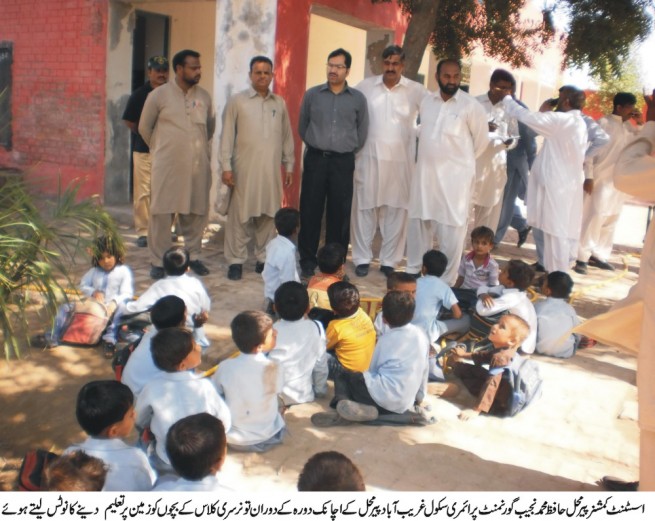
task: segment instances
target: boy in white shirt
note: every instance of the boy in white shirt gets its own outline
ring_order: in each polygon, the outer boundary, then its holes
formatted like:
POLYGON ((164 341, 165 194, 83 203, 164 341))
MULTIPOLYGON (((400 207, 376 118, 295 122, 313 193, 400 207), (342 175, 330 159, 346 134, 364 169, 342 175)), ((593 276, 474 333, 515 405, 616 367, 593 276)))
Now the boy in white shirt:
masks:
POLYGON ((104 485, 103 491, 146 491, 151 489, 156 479, 156 475, 144 452, 137 448, 126 444, 122 439, 128 437, 132 432, 135 421, 134 397, 128 386, 113 380, 89 382, 82 387, 77 396, 76 415, 79 424, 89 436, 84 442, 70 446, 64 453, 83 451, 89 455, 100 459, 107 464, 108 470, 104 485))
POLYGON ((308 319, 306 315, 309 309, 309 297, 307 291, 300 282, 289 281, 282 284, 275 292, 275 310, 281 319, 273 325, 277 334, 276 343, 268 358, 276 362, 283 374, 283 386, 281 397, 285 405, 313 402, 316 396, 324 396, 327 392, 327 383, 328 371, 325 332, 320 322, 308 319))
POLYGON ((276 334, 271 317, 262 311, 247 311, 239 314, 231 321, 232 338, 241 353, 238 357, 229 359, 221 363, 212 378, 215 387, 224 398, 232 414, 232 429, 227 432, 227 440, 231 449, 246 452, 264 452, 282 442, 285 431, 285 424, 279 410, 278 395, 283 389, 283 373, 276 362, 269 360, 265 355, 275 347, 276 334))

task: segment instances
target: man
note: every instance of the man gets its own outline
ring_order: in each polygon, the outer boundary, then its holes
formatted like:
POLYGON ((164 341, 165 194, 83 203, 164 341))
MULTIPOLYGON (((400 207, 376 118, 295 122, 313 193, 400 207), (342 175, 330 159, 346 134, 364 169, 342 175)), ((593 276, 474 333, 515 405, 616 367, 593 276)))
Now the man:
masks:
POLYGON ((476 161, 476 177, 473 197, 475 216, 475 226, 485 226, 493 230, 497 230, 502 204, 502 198, 507 179, 507 151, 516 147, 518 142, 518 125, 515 119, 508 117, 501 102, 505 96, 512 93, 515 85, 515 79, 507 70, 497 69, 491 75, 488 93, 481 95, 476 98, 484 108, 489 122, 489 144, 484 152, 476 161))
POLYGON ((198 275, 206 275, 210 272, 198 257, 201 251, 201 243, 208 211, 211 182, 209 141, 213 134, 215 123, 210 94, 197 85, 201 77, 200 54, 192 50, 182 50, 173 57, 174 80, 153 91, 147 98, 138 128, 145 142, 151 148, 152 164, 151 195, 151 213, 148 237, 151 265, 150 276, 155 279, 164 278, 162 263, 163 255, 171 245, 171 225, 174 214, 178 214, 179 225, 191 257, 190 268, 198 275))
POLYGON ((327 83, 313 87, 306 92, 302 102, 299 120, 299 133, 306 146, 300 200, 300 212, 301 226, 298 241, 302 274, 306 278, 313 276, 317 263, 316 254, 319 242, 323 212, 326 211, 326 243, 338 242, 347 252, 349 241, 350 219, 353 189, 354 155, 365 145, 368 129, 367 101, 362 93, 348 86, 346 79, 349 73, 352 59, 350 53, 340 48, 329 54, 327 64, 327 83))
POLYGON ((574 271, 580 274, 587 274, 587 265, 606 270, 614 270, 613 266, 607 262, 612 249, 614 231, 621 211, 625 196, 614 187, 613 172, 621 152, 636 134, 636 129, 628 121, 635 116, 636 97, 629 93, 619 93, 614 97, 612 114, 601 119, 598 124, 610 136, 610 141, 591 162, 585 165, 585 169, 588 174, 585 183, 591 192, 584 195, 582 224, 582 230, 578 255, 574 271))
POLYGON ((519 104, 510 96, 506 96, 503 102, 509 115, 524 123, 546 139, 537 157, 530 175, 527 193, 528 223, 535 228, 535 239, 543 237, 543 247, 540 252, 541 241, 537 240, 537 254, 546 271, 569 271, 570 261, 577 250, 581 219, 584 154, 587 146, 587 127, 581 116, 581 110, 585 97, 584 93, 574 87, 562 87, 559 100, 547 100, 542 106, 543 112, 531 112, 519 104), (556 111, 552 111, 553 103, 556 103, 556 111))
POLYGON ((255 56, 250 63, 250 73, 251 87, 233 96, 228 102, 225 109, 220 148, 220 160, 222 171, 222 182, 232 189, 225 232, 224 251, 229 266, 227 275, 230 280, 242 279, 242 265, 248 258, 247 244, 254 235, 256 264, 255 271, 259 273, 263 272, 266 255, 266 245, 275 235, 274 215, 280 208, 283 192, 280 168, 283 164, 286 172, 285 185, 291 185, 294 162, 294 143, 285 100, 269 91, 273 75, 272 61, 264 56, 255 56))
POLYGON ((382 235, 380 255, 380 270, 387 276, 393 271, 404 255, 410 182, 414 164, 417 121, 417 116, 421 101, 428 93, 424 86, 403 76, 405 54, 399 46, 393 45, 383 50, 382 57, 384 71, 382 75, 370 77, 359 83, 356 88, 366 96, 368 104, 369 132, 365 145, 356 156, 351 230, 352 242, 352 255, 356 275, 366 277, 372 257, 372 244, 378 224, 382 235))
POLYGON ((471 201, 476 158, 482 154, 488 145, 488 122, 484 109, 477 100, 460 89, 461 67, 459 61, 452 59, 443 59, 437 65, 436 79, 439 85, 439 90, 423 99, 420 109, 420 128, 416 169, 410 189, 409 219, 407 237, 407 273, 418 274, 421 268, 423 254, 432 248, 434 236, 438 239, 440 250, 447 256, 448 264, 441 280, 451 285, 455 282, 465 239, 468 217, 471 201))
POLYGON ((151 164, 149 147, 138 133, 138 126, 142 111, 147 97, 150 92, 168 81, 169 65, 168 58, 161 56, 153 56, 148 60, 147 69, 148 80, 145 84, 134 91, 128 100, 123 116, 123 121, 133 134, 132 146, 133 170, 133 207, 135 227, 138 247, 146 247, 150 209, 150 198, 151 164))

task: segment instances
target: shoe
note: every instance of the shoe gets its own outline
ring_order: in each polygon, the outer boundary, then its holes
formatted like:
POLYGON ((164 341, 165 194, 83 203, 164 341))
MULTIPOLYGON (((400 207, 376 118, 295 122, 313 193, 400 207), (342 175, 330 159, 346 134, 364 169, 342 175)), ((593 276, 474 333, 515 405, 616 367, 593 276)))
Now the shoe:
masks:
POLYGON ((587 269, 587 263, 579 261, 576 261, 576 263, 573 269, 576 273, 583 275, 587 274, 588 270, 587 269))
POLYGON ((153 266, 151 264, 150 274, 150 278, 151 278, 155 280, 163 279, 165 276, 165 272, 163 267, 153 266))
POLYGON ((543 265, 542 265, 538 262, 536 262, 532 264, 531 267, 537 272, 545 273, 546 271, 546 270, 543 265))
POLYGON ((207 267, 199 260, 198 259, 191 261, 189 264, 190 269, 196 274, 200 276, 205 276, 209 274, 209 271, 207 267))
POLYGON ((617 478, 610 476, 604 476, 598 483, 607 490, 620 492, 637 491, 639 486, 639 481, 627 481, 617 478))
POLYGON ((528 227, 518 233, 518 237, 517 246, 519 249, 525 243, 530 232, 532 228, 533 227, 529 226, 528 227))
POLYGON ((615 269, 612 265, 605 261, 603 261, 593 256, 592 255, 589 259, 588 264, 590 266, 601 269, 601 270, 614 271, 615 269))
POLYGON ((395 270, 394 268, 390 266, 386 266, 382 265, 380 268, 380 271, 388 278, 395 270))
POLYGON ((359 277, 365 277, 368 275, 369 269, 369 264, 361 264, 355 267, 355 274, 359 277))
POLYGON ((337 405, 337 413, 343 418, 351 422, 363 422, 377 420, 379 413, 376 407, 359 403, 351 400, 340 400, 337 405))
POLYGON ((458 395, 461 389, 459 385, 453 382, 429 382, 427 388, 429 394, 434 395, 443 398, 450 398, 454 397, 458 395))
POLYGON ((138 247, 143 248, 147 247, 148 243, 147 240, 147 236, 139 236, 136 241, 137 248, 138 247))
POLYGON ((265 265, 265 264, 266 263, 257 261, 255 267, 255 272, 259 274, 260 274, 263 272, 265 265))
POLYGON ((310 419, 312 424, 317 427, 326 427, 341 426, 350 425, 353 423, 345 419, 335 412, 324 412, 313 414, 310 419))
POLYGON ((115 344, 107 341, 102 341, 102 345, 104 358, 108 359, 112 359, 114 355, 115 351, 115 344))
POLYGON ((229 266, 227 274, 228 279, 235 281, 240 280, 241 280, 242 276, 242 265, 240 264, 233 264, 229 266))
POLYGON ((301 267, 301 274, 303 278, 309 279, 314 276, 315 272, 315 268, 303 267, 301 267))

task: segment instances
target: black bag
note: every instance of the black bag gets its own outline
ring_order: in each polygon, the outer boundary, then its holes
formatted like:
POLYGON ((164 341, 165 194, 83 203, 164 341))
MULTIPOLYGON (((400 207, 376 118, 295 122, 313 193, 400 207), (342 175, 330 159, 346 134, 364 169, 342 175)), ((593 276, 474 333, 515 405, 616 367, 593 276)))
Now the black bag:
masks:
POLYGON ((18 482, 17 486, 19 491, 42 491, 44 483, 44 473, 47 465, 60 455, 41 449, 37 449, 27 452, 22 462, 18 476, 18 482))
POLYGON ((478 339, 483 339, 487 338, 493 325, 497 324, 502 316, 509 314, 509 309, 504 311, 490 316, 481 316, 475 311, 471 316, 469 335, 473 338, 478 339))
POLYGON ((144 312, 130 315, 123 315, 117 325, 117 332, 118 342, 112 362, 112 368, 114 372, 116 380, 121 381, 123 371, 131 354, 139 344, 147 329, 151 324, 149 314, 144 312))

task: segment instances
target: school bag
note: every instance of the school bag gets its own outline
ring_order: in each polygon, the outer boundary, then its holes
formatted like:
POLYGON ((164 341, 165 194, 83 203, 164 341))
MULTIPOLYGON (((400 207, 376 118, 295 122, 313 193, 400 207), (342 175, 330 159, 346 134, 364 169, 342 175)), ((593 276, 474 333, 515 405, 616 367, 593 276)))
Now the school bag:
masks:
POLYGON ((497 314, 486 316, 481 316, 476 311, 471 314, 470 327, 468 335, 472 338, 477 339, 485 339, 489 334, 492 326, 498 323, 501 317, 510 313, 508 309, 497 314))
POLYGON ((98 344, 104 331, 108 325, 110 317, 105 306, 101 303, 93 299, 88 299, 83 301, 73 303, 67 313, 61 331, 59 341, 63 344, 78 346, 94 346, 98 344))
POLYGON ((122 377, 123 371, 132 353, 138 346, 147 329, 151 324, 149 313, 145 312, 122 316, 117 325, 117 337, 118 341, 112 362, 112 367, 117 381, 122 381, 122 377))
POLYGON ((543 381, 540 375, 538 364, 533 360, 521 357, 520 355, 516 354, 509 365, 504 368, 504 373, 503 378, 506 378, 512 388, 512 392, 511 397, 507 406, 507 412, 506 416, 514 416, 530 405, 534 401, 540 397, 542 393, 542 385, 543 381))
POLYGON ((36 449, 27 452, 22 462, 18 476, 18 480, 17 487, 19 491, 41 491, 44 484, 44 473, 47 466, 60 455, 41 449, 36 449))

